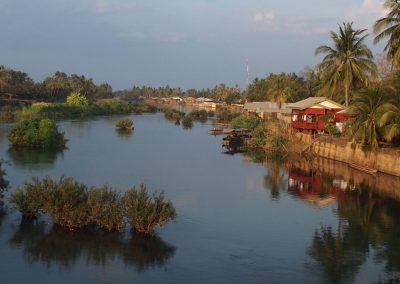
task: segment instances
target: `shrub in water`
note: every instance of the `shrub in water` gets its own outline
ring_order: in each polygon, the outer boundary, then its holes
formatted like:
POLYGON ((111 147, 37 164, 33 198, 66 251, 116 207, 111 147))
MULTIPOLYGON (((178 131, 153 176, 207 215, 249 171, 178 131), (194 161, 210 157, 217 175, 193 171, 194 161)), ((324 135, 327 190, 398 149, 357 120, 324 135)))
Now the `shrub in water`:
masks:
POLYGON ((131 130, 133 127, 133 121, 131 119, 127 118, 126 119, 122 119, 117 122, 116 127, 121 130, 131 130))
POLYGON ((229 122, 233 120, 234 118, 239 116, 241 114, 237 112, 232 112, 228 110, 223 110, 218 112, 217 113, 217 120, 220 122, 229 122))
POLYGON ((87 204, 88 196, 88 188, 85 184, 80 184, 72 178, 66 178, 62 176, 58 182, 52 180, 49 176, 43 180, 43 185, 45 192, 42 199, 43 207, 44 211, 54 218, 55 223, 70 229, 74 229, 83 227, 89 224, 91 220, 87 204))
POLYGON ((9 132, 8 137, 9 140, 13 146, 19 146, 39 148, 61 148, 65 147, 66 141, 64 137, 64 133, 60 133, 56 124, 53 120, 47 119, 29 119, 27 120, 23 120, 17 123, 15 127, 9 132))
POLYGON ((184 116, 184 118, 182 120, 182 124, 184 129, 191 129, 193 126, 193 119, 189 116, 184 116))
POLYGON ((10 201, 22 214, 23 218, 28 219, 32 219, 36 217, 42 208, 42 199, 44 192, 44 184, 37 178, 32 178, 32 182, 26 182, 23 187, 20 188, 11 193, 10 201))
POLYGON ((123 214, 123 209, 120 195, 117 192, 113 191, 106 186, 99 188, 93 187, 89 190, 87 203, 90 216, 91 215, 92 223, 97 224, 101 227, 108 230, 120 230, 124 227, 123 214))
POLYGON ((155 193, 151 196, 150 196, 146 187, 142 184, 139 191, 134 187, 126 192, 123 197, 123 206, 129 222, 136 231, 146 233, 153 233, 156 226, 158 225, 162 226, 172 220, 176 217, 176 210, 170 201, 165 200, 163 193, 155 193))

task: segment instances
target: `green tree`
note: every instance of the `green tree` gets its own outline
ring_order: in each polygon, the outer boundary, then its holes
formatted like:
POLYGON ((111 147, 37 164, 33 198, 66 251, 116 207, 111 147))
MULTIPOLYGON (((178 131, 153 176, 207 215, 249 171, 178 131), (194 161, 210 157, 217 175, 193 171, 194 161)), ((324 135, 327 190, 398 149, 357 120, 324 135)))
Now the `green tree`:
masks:
POLYGON ((84 96, 77 92, 72 92, 67 98, 67 103, 71 105, 78 106, 88 106, 89 104, 88 99, 84 96))
POLYGON ((389 142, 390 142, 395 138, 396 138, 400 137, 400 109, 399 105, 389 102, 382 104, 382 115, 379 120, 378 125, 383 128, 382 129, 384 138, 389 142))
POLYGON ((385 100, 383 93, 378 86, 374 88, 367 88, 356 94, 351 109, 352 112, 358 114, 351 123, 351 131, 353 140, 371 148, 377 148, 378 144, 381 139, 381 129, 378 123, 380 120, 382 113, 382 107, 385 100))
POLYGON ((344 23, 339 28, 339 33, 331 31, 331 37, 334 43, 333 47, 324 45, 319 47, 315 50, 316 55, 322 54, 326 54, 321 63, 317 65, 317 69, 320 73, 320 77, 323 87, 332 94, 337 94, 343 90, 345 95, 345 106, 349 107, 349 93, 357 84, 368 85, 371 76, 376 76, 377 68, 373 60, 373 56, 371 51, 364 43, 365 38, 368 36, 365 29, 361 30, 354 30, 351 23, 344 23))
POLYGON ((374 32, 376 36, 373 43, 377 43, 385 38, 389 38, 384 50, 387 52, 388 59, 392 61, 393 65, 399 68, 400 62, 400 5, 399 1, 395 0, 387 0, 384 4, 385 9, 389 10, 387 16, 376 21, 374 27, 374 32))
POLYGON ((279 109, 281 109, 283 103, 287 101, 290 98, 294 91, 291 85, 291 78, 282 72, 281 74, 271 74, 267 80, 268 82, 268 87, 267 96, 270 101, 273 101, 277 103, 279 109))

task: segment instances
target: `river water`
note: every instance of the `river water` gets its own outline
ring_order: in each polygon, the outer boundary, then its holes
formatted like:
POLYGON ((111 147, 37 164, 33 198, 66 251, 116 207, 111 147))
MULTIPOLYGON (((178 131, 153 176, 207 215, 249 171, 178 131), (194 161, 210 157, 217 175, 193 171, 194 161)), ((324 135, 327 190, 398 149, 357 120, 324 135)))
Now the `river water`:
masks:
POLYGON ((1 283, 376 283, 399 279, 400 267, 400 179, 388 176, 370 176, 350 169, 344 165, 325 160, 284 160, 268 157, 266 161, 242 154, 228 155, 221 146, 221 136, 212 136, 207 133, 213 127, 211 119, 205 123, 196 123, 192 129, 186 130, 165 120, 161 113, 130 116, 136 125, 132 135, 122 135, 116 132, 115 124, 121 116, 101 117, 80 121, 63 121, 58 126, 69 140, 67 149, 61 152, 45 152, 10 148, 5 135, 11 125, 0 125, 0 157, 5 160, 6 179, 10 181, 10 192, 33 176, 58 178, 63 174, 90 185, 109 185, 121 190, 144 183, 152 190, 163 190, 176 207, 178 216, 175 221, 157 230, 157 236, 145 237, 133 234, 128 227, 124 232, 80 231, 70 232, 53 226, 47 217, 43 216, 33 223, 21 222, 19 213, 6 204, 4 212, 0 216, 0 263, 1 283))

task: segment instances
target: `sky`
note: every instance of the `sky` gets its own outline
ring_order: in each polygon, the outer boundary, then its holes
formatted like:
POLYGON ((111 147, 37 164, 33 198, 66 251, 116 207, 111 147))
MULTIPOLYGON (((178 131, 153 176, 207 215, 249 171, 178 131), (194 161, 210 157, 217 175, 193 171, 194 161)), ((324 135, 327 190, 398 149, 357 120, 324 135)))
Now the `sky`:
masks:
POLYGON ((0 64, 26 72, 36 81, 42 81, 45 77, 53 75, 57 70, 93 78, 96 83, 108 82, 116 90, 145 85, 156 87, 168 85, 185 89, 194 88, 211 88, 220 83, 232 86, 236 84, 243 88, 246 83, 246 62, 248 62, 251 80, 264 77, 271 72, 301 72, 305 66, 313 66, 322 60, 313 53, 319 45, 331 45, 329 30, 336 31, 342 22, 353 21, 355 28, 367 29, 371 35, 366 42, 375 54, 382 52, 382 45, 372 45, 372 24, 387 13, 383 8, 384 0, 167 0, 0 0, 0 64))

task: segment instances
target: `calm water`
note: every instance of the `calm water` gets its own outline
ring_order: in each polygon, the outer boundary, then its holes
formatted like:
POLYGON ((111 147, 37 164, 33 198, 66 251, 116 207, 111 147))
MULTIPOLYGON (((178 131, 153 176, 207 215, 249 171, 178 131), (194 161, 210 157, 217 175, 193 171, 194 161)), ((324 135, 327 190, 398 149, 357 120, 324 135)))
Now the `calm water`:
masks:
POLYGON ((2 125, 0 129, 0 156, 9 162, 5 166, 12 189, 17 187, 32 176, 50 176, 57 178, 63 174, 92 185, 108 184, 122 190, 144 182, 151 189, 164 190, 167 197, 175 204, 178 214, 176 221, 158 229, 155 237, 132 236, 128 228, 124 233, 92 232, 69 232, 52 226, 45 217, 34 223, 21 223, 19 213, 9 209, 0 218, 0 253, 2 257, 0 264, 1 283, 338 283, 373 283, 398 277, 400 270, 400 208, 398 200, 399 180, 384 176, 374 177, 354 172, 343 165, 325 161, 279 162, 273 159, 260 163, 253 162, 249 156, 224 154, 221 145, 221 137, 207 135, 212 123, 197 124, 189 131, 164 120, 162 114, 131 116, 135 122, 135 129, 132 135, 120 135, 115 130, 115 122, 121 117, 97 118, 85 121, 67 121, 59 124, 69 140, 68 149, 61 152, 24 151, 9 149, 5 134, 10 125, 2 125))

